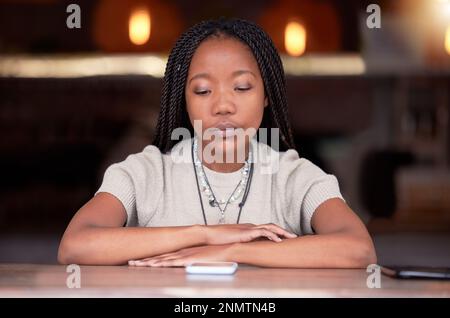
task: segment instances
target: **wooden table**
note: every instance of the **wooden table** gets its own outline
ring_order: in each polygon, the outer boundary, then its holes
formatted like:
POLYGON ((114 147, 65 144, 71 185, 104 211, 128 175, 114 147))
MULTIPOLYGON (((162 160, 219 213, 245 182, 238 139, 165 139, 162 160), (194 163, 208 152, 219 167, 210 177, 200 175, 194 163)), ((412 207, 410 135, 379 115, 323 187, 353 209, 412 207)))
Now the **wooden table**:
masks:
POLYGON ((0 297, 232 297, 392 297, 450 297, 450 281, 414 280, 398 280, 381 275, 381 288, 368 288, 366 282, 369 274, 365 270, 345 269, 268 269, 241 265, 234 276, 187 276, 182 268, 143 268, 123 266, 81 266, 81 288, 67 288, 66 279, 74 272, 66 273, 66 266, 58 265, 10 264, 0 264, 0 297))

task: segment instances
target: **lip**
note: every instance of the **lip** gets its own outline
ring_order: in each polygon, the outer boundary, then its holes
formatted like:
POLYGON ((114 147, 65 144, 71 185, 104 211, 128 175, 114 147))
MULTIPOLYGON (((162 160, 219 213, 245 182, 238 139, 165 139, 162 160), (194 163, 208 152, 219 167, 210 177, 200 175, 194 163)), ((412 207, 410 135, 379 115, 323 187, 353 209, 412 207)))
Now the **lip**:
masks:
POLYGON ((231 122, 225 121, 223 121, 216 124, 212 127, 210 128, 212 129, 223 137, 227 138, 235 136, 235 129, 237 129, 240 127, 239 126, 231 122))
POLYGON ((218 123, 213 126, 213 129, 225 130, 230 129, 235 129, 239 128, 238 125, 235 124, 231 122, 225 121, 223 121, 218 123))

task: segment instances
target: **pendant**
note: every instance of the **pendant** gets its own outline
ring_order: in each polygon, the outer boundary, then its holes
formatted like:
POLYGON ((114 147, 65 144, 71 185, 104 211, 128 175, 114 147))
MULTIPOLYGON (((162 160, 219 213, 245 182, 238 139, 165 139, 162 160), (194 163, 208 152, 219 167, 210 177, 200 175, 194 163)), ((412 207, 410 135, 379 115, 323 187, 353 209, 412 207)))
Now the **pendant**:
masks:
MULTIPOLYGON (((242 170, 241 179, 228 199, 229 200, 221 199, 216 201, 214 193, 209 183, 206 175, 203 169, 203 165, 198 156, 197 152, 198 148, 197 144, 197 140, 195 137, 193 144, 193 153, 194 169, 197 177, 199 178, 198 182, 199 188, 198 186, 199 195, 201 191, 202 193, 207 196, 210 207, 217 207, 220 211, 219 224, 225 224, 225 211, 229 204, 235 202, 246 190, 248 185, 247 183, 249 179, 249 172, 252 172, 251 165, 253 162, 253 155, 250 148, 248 159, 246 161, 242 170)), ((202 208, 206 225, 206 219, 205 212, 202 204, 202 208)), ((243 205, 242 201, 239 205, 240 210, 243 205)), ((237 223, 239 223, 240 211, 239 209, 239 214, 237 223)))

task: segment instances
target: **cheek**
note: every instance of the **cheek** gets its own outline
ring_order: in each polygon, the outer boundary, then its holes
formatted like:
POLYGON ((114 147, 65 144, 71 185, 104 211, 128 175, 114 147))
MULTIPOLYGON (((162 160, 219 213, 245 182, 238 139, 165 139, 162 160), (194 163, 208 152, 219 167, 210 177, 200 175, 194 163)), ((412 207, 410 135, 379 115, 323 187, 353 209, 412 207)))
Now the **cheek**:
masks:
POLYGON ((246 119, 245 121, 249 126, 254 127, 259 127, 260 123, 261 123, 264 111, 264 98, 258 95, 252 95, 254 96, 249 96, 240 102, 240 112, 242 116, 246 119))
POLYGON ((252 128, 258 129, 260 126, 262 121, 263 115, 263 108, 259 109, 257 111, 249 112, 246 117, 246 124, 247 128, 254 127, 252 128))
POLYGON ((202 118, 202 114, 204 107, 203 108, 200 102, 194 98, 187 95, 186 96, 186 109, 191 120, 192 121, 196 119, 200 119, 202 118))
MULTIPOLYGON (((186 95, 186 108, 190 122, 198 134, 204 133, 203 131, 199 131, 198 126, 197 127, 195 121, 200 121, 202 129, 203 130, 211 125, 210 121, 210 117, 208 113, 209 111, 207 105, 204 101, 194 97, 190 98, 186 95)), ((197 122, 197 126, 200 123, 197 122)))

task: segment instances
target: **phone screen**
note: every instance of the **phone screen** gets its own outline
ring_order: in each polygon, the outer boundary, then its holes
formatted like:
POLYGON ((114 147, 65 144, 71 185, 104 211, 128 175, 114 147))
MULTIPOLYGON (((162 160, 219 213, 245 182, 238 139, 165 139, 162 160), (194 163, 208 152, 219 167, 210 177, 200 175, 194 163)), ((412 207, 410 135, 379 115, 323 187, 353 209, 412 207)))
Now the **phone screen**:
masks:
POLYGON ((446 267, 436 267, 414 266, 382 266, 382 272, 387 275, 392 277, 405 278, 422 278, 445 279, 450 279, 450 268, 446 267))
POLYGON ((186 272, 192 274, 234 274, 238 268, 238 264, 234 262, 194 262, 186 266, 186 272))
POLYGON ((233 267, 234 265, 234 263, 226 262, 197 262, 190 264, 191 266, 210 267, 228 267, 226 266, 233 267))

